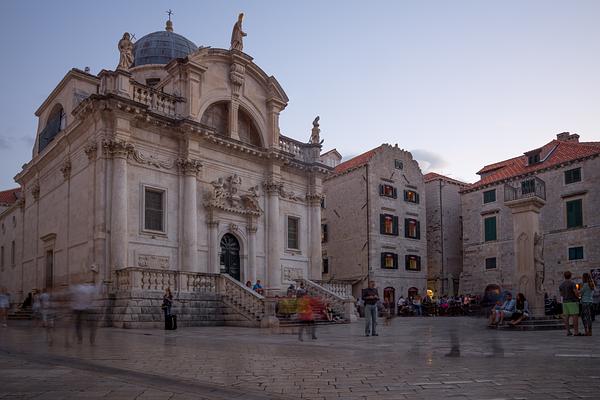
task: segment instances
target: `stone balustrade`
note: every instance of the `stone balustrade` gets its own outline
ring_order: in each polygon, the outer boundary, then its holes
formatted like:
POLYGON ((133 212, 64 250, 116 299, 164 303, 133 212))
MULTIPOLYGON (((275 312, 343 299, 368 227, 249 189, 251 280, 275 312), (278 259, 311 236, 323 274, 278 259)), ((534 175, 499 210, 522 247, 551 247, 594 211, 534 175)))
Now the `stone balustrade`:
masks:
POLYGON ((316 145, 306 144, 280 134, 279 138, 279 142, 280 150, 284 152, 292 154, 297 160, 305 162, 317 162, 320 152, 320 146, 316 145))
POLYGON ((313 281, 319 285, 335 294, 344 299, 352 299, 352 282, 332 280, 328 281, 315 280, 313 281))
POLYGON ((352 299, 342 297, 328 289, 312 281, 305 279, 297 279, 296 282, 299 287, 302 282, 309 295, 321 298, 325 303, 329 303, 334 312, 342 316, 345 320, 350 321, 355 320, 354 303, 352 299))
POLYGON ((168 94, 132 80, 131 82, 132 94, 132 99, 137 102, 147 105, 150 110, 170 116, 176 116, 176 107, 177 103, 183 101, 181 98, 168 94))

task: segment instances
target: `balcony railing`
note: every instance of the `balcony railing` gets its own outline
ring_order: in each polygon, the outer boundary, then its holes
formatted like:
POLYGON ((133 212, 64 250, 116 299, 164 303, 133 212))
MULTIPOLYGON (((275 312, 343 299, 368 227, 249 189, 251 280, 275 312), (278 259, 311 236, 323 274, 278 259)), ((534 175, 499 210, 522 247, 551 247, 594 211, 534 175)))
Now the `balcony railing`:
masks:
POLYGON ((537 197, 544 200, 546 199, 545 183, 542 179, 535 177, 530 177, 518 182, 508 183, 504 185, 504 200, 505 202, 527 198, 533 197, 537 197))

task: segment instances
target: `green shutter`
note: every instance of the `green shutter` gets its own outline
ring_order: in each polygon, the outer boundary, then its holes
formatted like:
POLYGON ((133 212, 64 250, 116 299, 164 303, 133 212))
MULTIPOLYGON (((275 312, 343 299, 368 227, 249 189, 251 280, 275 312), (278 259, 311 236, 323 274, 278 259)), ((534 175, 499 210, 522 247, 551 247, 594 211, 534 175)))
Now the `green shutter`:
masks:
POLYGON ((380 214, 380 232, 381 234, 385 234, 385 216, 384 214, 380 214))
POLYGON ((485 232, 485 241, 492 241, 497 240, 496 225, 496 217, 489 217, 484 220, 485 232))
POLYGON ((567 213, 567 228, 583 227, 582 203, 582 199, 574 200, 566 203, 567 213))
POLYGON ((420 239, 420 221, 417 221, 416 224, 416 239, 420 239))
POLYGON ((393 219, 393 233, 394 235, 398 235, 399 233, 399 229, 398 225, 399 225, 398 217, 396 216, 394 216, 393 219))

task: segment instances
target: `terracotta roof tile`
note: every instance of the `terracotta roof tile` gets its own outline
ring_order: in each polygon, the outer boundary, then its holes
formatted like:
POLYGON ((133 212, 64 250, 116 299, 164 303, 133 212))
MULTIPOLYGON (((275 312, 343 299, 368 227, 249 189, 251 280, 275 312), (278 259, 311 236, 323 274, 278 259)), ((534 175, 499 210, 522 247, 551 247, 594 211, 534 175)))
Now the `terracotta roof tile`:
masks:
POLYGON ((0 191, 0 205, 11 205, 15 203, 18 199, 20 195, 20 188, 16 188, 7 190, 3 191, 0 191))
POLYGON ((592 156, 600 155, 600 145, 596 142, 584 142, 553 140, 542 147, 540 155, 541 160, 539 163, 528 165, 528 157, 524 155, 496 163, 488 165, 481 169, 477 174, 485 174, 480 180, 465 188, 465 191, 473 190, 501 181, 535 172, 541 170, 557 166, 561 164, 592 156))
POLYGON ((339 174, 350 170, 364 165, 368 163, 375 154, 376 152, 381 146, 373 149, 354 157, 351 159, 341 163, 337 166, 336 166, 334 170, 334 174, 339 174))

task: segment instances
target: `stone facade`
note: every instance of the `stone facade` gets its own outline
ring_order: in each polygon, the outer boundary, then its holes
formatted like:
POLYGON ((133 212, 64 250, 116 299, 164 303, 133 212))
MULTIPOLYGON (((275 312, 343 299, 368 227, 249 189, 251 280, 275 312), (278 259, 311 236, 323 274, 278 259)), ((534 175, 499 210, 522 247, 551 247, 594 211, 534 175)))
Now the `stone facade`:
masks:
POLYGON ((165 65, 139 63, 113 71, 104 70, 96 76, 74 69, 68 73, 36 112, 40 124, 31 160, 15 178, 22 190, 22 201, 4 210, 0 218, 6 229, 0 236, 1 245, 7 255, 14 240, 16 246, 14 264, 2 266, 0 277, 16 302, 32 289, 65 286, 82 281, 103 282, 106 292, 113 289, 116 271, 126 268, 236 274, 240 282, 261 280, 269 293, 276 294, 296 278, 321 278, 320 205, 323 178, 331 169, 319 161, 321 143, 303 143, 280 134, 279 115, 287 105, 288 98, 275 78, 268 75, 242 51, 202 47, 184 57, 174 59, 165 65), (237 267, 223 255, 225 246, 238 247, 237 267))
POLYGON ((336 166, 334 174, 324 181, 325 198, 322 223, 327 232, 323 245, 324 257, 328 265, 328 271, 323 274, 323 279, 350 281, 354 283, 354 296, 359 296, 368 279, 374 280, 382 295, 385 288, 393 289, 394 301, 401 295, 407 296, 410 288, 415 288, 422 294, 426 288, 427 271, 426 212, 425 186, 420 168, 410 153, 394 146, 386 144, 336 166), (408 229, 414 238, 408 238, 408 229))
POLYGON ((461 199, 460 190, 465 188, 468 184, 434 173, 429 173, 424 176, 427 218, 428 289, 432 290, 435 296, 447 294, 449 295, 458 294, 459 284, 459 278, 462 271, 463 262, 462 257, 462 230, 461 199))
MULTIPOLYGON (((513 228, 513 215, 510 208, 506 206, 505 185, 521 188, 522 183, 536 176, 545 183, 545 203, 539 212, 539 227, 543 240, 543 258, 545 266, 543 273, 543 291, 550 296, 559 296, 558 287, 563 280, 563 271, 570 270, 577 279, 584 273, 600 266, 600 213, 596 212, 600 206, 600 145, 594 142, 580 143, 577 135, 559 134, 557 138, 542 148, 539 166, 531 165, 527 167, 527 160, 522 157, 485 167, 481 172, 483 184, 475 184, 463 190, 462 195, 464 267, 460 282, 461 291, 465 293, 482 293, 487 285, 495 284, 507 289, 516 289, 518 285, 514 280, 516 264, 513 228), (508 162, 520 163, 525 173, 506 177, 501 180, 485 181, 488 176, 508 162), (582 224, 575 227, 567 227, 567 202, 581 200, 582 224), (485 241, 485 218, 496 218, 496 239, 485 241), (567 184, 567 175, 579 168, 580 179, 567 184), (496 190, 492 201, 490 196, 484 203, 484 193, 496 190), (489 262, 486 269, 486 259, 495 259, 495 263, 489 262), (531 169, 535 168, 534 172, 528 172, 527 168, 531 169)), ((533 238, 529 238, 529 245, 533 247, 533 238)))

